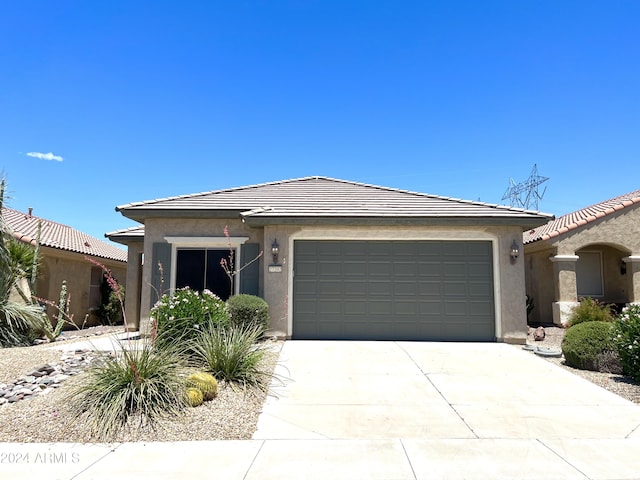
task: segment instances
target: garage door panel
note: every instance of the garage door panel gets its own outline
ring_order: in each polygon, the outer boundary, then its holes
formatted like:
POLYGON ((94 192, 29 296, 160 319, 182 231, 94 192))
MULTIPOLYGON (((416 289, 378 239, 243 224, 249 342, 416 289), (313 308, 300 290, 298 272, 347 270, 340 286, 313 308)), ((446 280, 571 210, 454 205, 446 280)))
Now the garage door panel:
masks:
POLYGON ((419 286, 419 295, 423 296, 440 297, 442 293, 442 283, 435 281, 420 281, 419 286))
POLYGON ((345 260, 343 263, 343 267, 345 275, 354 276, 367 276, 368 269, 367 268, 367 263, 363 261, 359 261, 345 260))
POLYGON ((300 280, 297 285, 298 287, 298 292, 300 295, 311 296, 316 296, 318 293, 318 283, 314 281, 304 281, 300 280))
POLYGON ((294 241, 294 265, 293 338, 412 340, 495 340, 491 242, 454 241, 313 241, 294 241))
POLYGON ((386 278, 382 279, 371 279, 365 284, 367 285, 369 294, 373 296, 381 295, 387 297, 391 296, 391 293, 393 289, 393 282, 386 278))
POLYGON ((316 276, 318 273, 318 269, 319 265, 315 262, 303 261, 302 260, 296 263, 296 274, 300 276, 316 276))
POLYGON ((469 297, 482 297, 486 298, 491 297, 492 293, 492 286, 481 283, 470 283, 468 286, 468 293, 469 297))
POLYGON ((445 298, 465 296, 467 292, 467 283, 463 281, 453 282, 455 281, 444 281, 442 285, 443 285, 443 295, 445 298))
POLYGON ((335 282, 327 281, 321 281, 317 283, 317 289, 318 294, 323 296, 328 295, 339 296, 342 291, 341 285, 335 282))
POLYGON ((418 274, 418 266, 415 262, 407 261, 397 261, 393 263, 393 273, 397 276, 405 276, 415 278, 418 274))
POLYGON ((351 299, 346 299, 342 301, 343 306, 343 310, 346 315, 351 315, 355 314, 360 315, 367 315, 367 302, 363 300, 359 301, 349 300, 351 299))
POLYGON ((367 283, 360 281, 354 281, 346 280, 342 284, 334 283, 333 282, 333 286, 339 293, 341 290, 344 295, 352 296, 354 295, 363 296, 367 295, 367 283))
POLYGON ((369 318, 381 318, 384 323, 388 322, 392 319, 393 311, 393 306, 391 302, 384 301, 386 302, 368 302, 368 310, 369 318))
POLYGON ((442 276, 445 278, 456 278, 454 277, 462 278, 466 277, 467 273, 467 264, 460 262, 447 262, 443 264, 444 270, 442 276))
POLYGON ((390 274, 388 261, 370 261, 369 266, 368 274, 371 276, 381 276, 386 277, 390 274))

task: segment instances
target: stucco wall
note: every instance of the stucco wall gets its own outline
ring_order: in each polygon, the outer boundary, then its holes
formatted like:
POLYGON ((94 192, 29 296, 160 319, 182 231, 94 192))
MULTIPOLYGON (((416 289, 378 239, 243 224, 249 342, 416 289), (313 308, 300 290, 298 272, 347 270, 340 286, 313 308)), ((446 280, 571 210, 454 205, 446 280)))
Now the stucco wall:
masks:
POLYGON ((558 254, 573 254, 578 250, 592 244, 606 244, 627 250, 631 254, 636 255, 640 254, 640 205, 630 207, 574 230, 567 234, 556 237, 549 242, 558 249, 558 254))
MULTIPOLYGON (((76 325, 82 325, 88 314, 87 326, 95 325, 99 322, 96 316, 90 314, 89 296, 91 281, 91 271, 94 265, 85 259, 83 255, 42 247, 43 264, 42 275, 38 283, 37 296, 58 304, 62 282, 66 280, 68 291, 70 295, 70 312, 76 325)), ((126 288, 126 264, 105 259, 97 258, 94 259, 109 269, 118 282, 126 288)), ((48 307, 47 312, 52 319, 57 317, 56 308, 48 307)))
POLYGON ((553 319, 553 314, 551 305, 554 300, 554 272, 553 263, 549 260, 555 253, 554 249, 551 248, 525 255, 525 270, 526 292, 532 299, 534 303, 534 308, 529 317, 529 321, 534 324, 541 323, 552 323, 553 319))
MULTIPOLYGON (((166 219, 158 218, 145 220, 144 258, 152 259, 153 243, 164 242, 166 236, 223 237, 224 226, 228 224, 230 236, 248 236, 248 243, 259 243, 265 255, 260 259, 260 293, 270 306, 270 329, 273 334, 287 337, 291 335, 292 309, 293 242, 297 239, 344 239, 459 240, 492 240, 494 259, 495 310, 497 319, 496 333, 500 341, 523 342, 526 337, 526 322, 524 260, 523 255, 512 263, 509 254, 514 239, 521 247, 522 232, 519 227, 386 227, 368 226, 346 227, 308 226, 271 226, 252 228, 236 219, 166 219), (282 265, 282 272, 269 272, 269 265, 273 263, 271 255, 271 245, 274 239, 278 240, 280 250, 278 263, 282 265)), ((147 331, 151 294, 152 261, 145 261, 142 276, 142 287, 140 308, 141 330, 147 331)))
MULTIPOLYGON (((249 237, 246 243, 259 243, 263 249, 263 233, 261 228, 252 228, 243 223, 238 219, 192 219, 188 218, 177 219, 153 218, 145 220, 144 259, 152 259, 153 246, 154 242, 166 242, 165 237, 172 236, 177 237, 181 236, 188 237, 217 237, 224 238, 224 228, 228 225, 229 237, 244 236, 249 237)), ((140 299, 140 329, 147 332, 151 299, 152 269, 157 267, 153 261, 144 261, 142 277, 142 289, 140 299)), ((170 279, 166 278, 164 287, 167 291, 170 287, 170 279)), ((264 262, 263 257, 258 262, 264 262)), ((262 277, 259 285, 263 284, 262 277)))

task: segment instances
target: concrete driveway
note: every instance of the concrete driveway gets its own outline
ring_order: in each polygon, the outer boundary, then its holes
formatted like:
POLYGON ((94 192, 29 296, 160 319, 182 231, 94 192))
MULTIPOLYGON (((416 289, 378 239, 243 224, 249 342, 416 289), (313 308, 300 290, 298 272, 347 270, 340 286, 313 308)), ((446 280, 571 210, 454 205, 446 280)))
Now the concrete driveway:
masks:
POLYGON ((408 459, 415 476, 420 472, 438 478, 486 478, 511 478, 640 478, 640 407, 518 347, 504 344, 384 342, 286 341, 276 371, 283 379, 272 384, 273 395, 265 403, 254 439, 282 441, 268 443, 274 449, 282 449, 282 462, 313 462, 314 451, 324 463, 331 455, 356 459, 362 454, 382 468, 395 447, 408 459))
POLYGON ((253 440, 155 443, 89 444, 32 444, 17 443, 1 444, 0 478, 111 479, 115 478, 174 479, 208 476, 236 480, 326 480, 372 479, 376 480, 495 479, 530 480, 568 479, 640 480, 640 407, 635 405, 517 347, 502 344, 456 344, 388 342, 287 342, 283 346, 277 371, 287 379, 272 386, 278 397, 270 397, 266 402, 253 440))

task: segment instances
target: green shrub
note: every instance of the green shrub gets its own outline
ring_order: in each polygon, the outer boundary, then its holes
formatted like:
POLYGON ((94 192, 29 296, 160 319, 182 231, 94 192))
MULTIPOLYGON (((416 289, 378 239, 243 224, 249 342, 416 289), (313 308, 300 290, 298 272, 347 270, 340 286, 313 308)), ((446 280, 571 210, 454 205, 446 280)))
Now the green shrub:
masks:
POLYGON ((255 326, 232 325, 226 328, 210 328, 192 344, 196 360, 216 378, 240 385, 244 387, 255 387, 265 391, 268 386, 268 376, 260 368, 260 364, 265 352, 264 347, 257 343, 262 333, 261 327, 255 326))
POLYGON ((566 332, 561 345, 566 364, 572 367, 581 369, 599 371, 600 367, 600 361, 604 356, 605 353, 614 351, 614 347, 611 339, 612 327, 612 323, 599 321, 589 321, 570 327, 566 332))
POLYGON ((204 402, 211 400, 216 396, 218 385, 216 379, 211 374, 204 372, 197 372, 187 376, 187 386, 199 389, 202 393, 204 402))
POLYGON ((186 389, 186 395, 188 403, 192 407, 196 407, 202 405, 204 398, 203 394, 201 390, 195 387, 190 387, 186 389))
MULTIPOLYGON (((159 420, 179 416, 187 405, 186 400, 184 373, 185 369, 184 361, 175 348, 155 349, 150 343, 145 343, 137 348, 124 348, 113 357, 107 356, 98 364, 89 368, 71 389, 67 399, 72 412, 79 417, 87 419, 92 437, 107 441, 113 440, 122 429, 131 428, 139 428, 145 425, 154 426, 159 420)), ((121 347, 130 347, 124 340, 121 347)))
POLYGON ((611 307, 610 305, 603 304, 594 299, 589 297, 585 297, 580 301, 579 305, 574 308, 568 320, 568 325, 573 326, 585 322, 599 321, 606 322, 612 322, 614 318, 611 307))
POLYGON ((269 318, 269 306, 265 300, 256 296, 245 294, 239 294, 231 297, 226 301, 229 309, 229 313, 232 324, 237 325, 254 326, 252 325, 260 326, 264 332, 268 326, 269 318))
POLYGON ((125 297, 124 287, 120 286, 120 291, 119 293, 113 290, 106 279, 103 279, 101 286, 101 292, 102 300, 98 312, 99 319, 103 325, 118 325, 123 323, 123 306, 120 299, 125 297))
POLYGON ((156 346, 161 348, 167 345, 171 345, 180 340, 188 342, 200 336, 203 332, 211 327, 215 328, 228 326, 229 320, 228 308, 224 301, 206 289, 201 294, 187 287, 175 291, 172 295, 163 295, 150 312, 150 317, 155 323, 156 346))
POLYGON ((640 305, 631 305, 624 308, 621 313, 614 322, 612 334, 613 342, 620 358, 622 364, 623 372, 636 380, 640 382, 640 305))

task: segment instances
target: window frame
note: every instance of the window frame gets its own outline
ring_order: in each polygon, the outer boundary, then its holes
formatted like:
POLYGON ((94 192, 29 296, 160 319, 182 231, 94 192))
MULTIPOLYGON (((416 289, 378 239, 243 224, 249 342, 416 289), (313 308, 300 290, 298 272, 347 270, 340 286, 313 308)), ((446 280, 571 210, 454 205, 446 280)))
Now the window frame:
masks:
MULTIPOLYGON (((241 250, 240 246, 248 241, 250 237, 244 236, 217 236, 213 237, 207 236, 190 237, 186 236, 165 236, 164 238, 171 246, 171 251, 170 290, 175 292, 176 286, 177 258, 177 250, 182 248, 187 249, 189 248, 194 249, 233 250, 234 252, 235 266, 242 265, 241 250)), ((240 287, 240 280, 239 275, 235 275, 233 279, 233 285, 232 292, 238 292, 240 287)))

